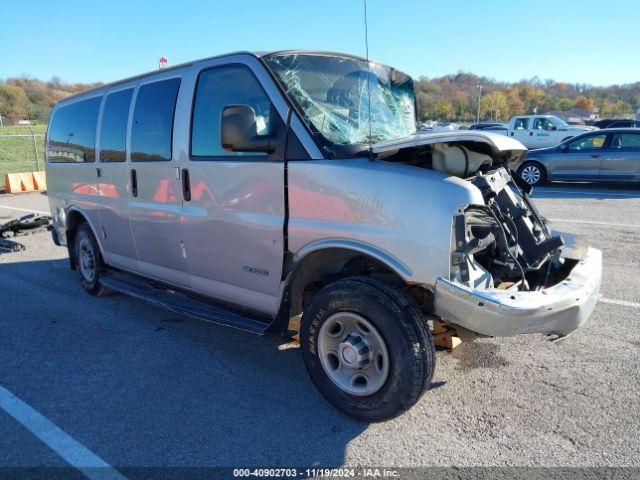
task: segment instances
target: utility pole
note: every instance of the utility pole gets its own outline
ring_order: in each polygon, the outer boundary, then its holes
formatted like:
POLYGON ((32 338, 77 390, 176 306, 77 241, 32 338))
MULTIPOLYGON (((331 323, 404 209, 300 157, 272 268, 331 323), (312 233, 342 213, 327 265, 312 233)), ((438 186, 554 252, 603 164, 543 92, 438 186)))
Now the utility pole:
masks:
POLYGON ((479 89, 478 103, 477 116, 477 122, 475 123, 480 123, 480 118, 481 102, 482 88, 482 84, 478 84, 477 86, 479 89))

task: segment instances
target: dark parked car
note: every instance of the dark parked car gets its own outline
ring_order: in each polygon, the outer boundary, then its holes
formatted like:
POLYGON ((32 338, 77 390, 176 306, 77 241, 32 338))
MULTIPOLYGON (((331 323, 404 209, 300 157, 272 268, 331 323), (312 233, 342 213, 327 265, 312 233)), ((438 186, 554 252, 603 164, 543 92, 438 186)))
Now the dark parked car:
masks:
POLYGON ((619 120, 610 124, 607 128, 640 128, 640 121, 634 120, 619 120))
POLYGON ((490 129, 490 130, 498 128, 499 129, 506 129, 505 125, 501 123, 494 123, 484 122, 486 123, 481 123, 473 124, 468 127, 468 130, 485 130, 490 129))
POLYGON ((538 185, 548 181, 593 181, 616 182, 640 182, 640 131, 636 129, 605 129, 586 133, 572 138, 554 147, 530 151, 518 171, 522 178, 531 185, 538 185))
POLYGON ((611 128, 640 128, 640 121, 635 120, 623 119, 602 119, 596 122, 592 125, 600 129, 611 128))

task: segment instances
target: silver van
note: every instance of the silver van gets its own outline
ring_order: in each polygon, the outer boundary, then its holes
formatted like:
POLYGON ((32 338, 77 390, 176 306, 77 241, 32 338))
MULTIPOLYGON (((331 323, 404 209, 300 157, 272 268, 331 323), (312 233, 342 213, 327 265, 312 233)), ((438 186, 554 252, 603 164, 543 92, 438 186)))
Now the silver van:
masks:
POLYGON ((524 333, 544 333, 555 339, 563 338, 585 322, 596 302, 601 276, 601 252, 567 236, 553 234, 528 197, 532 188, 513 172, 527 153, 523 145, 514 139, 484 131, 418 132, 412 79, 398 70, 354 56, 324 52, 288 51, 265 54, 237 53, 202 60, 120 81, 60 101, 52 112, 47 139, 47 173, 55 243, 68 246, 71 268, 77 270, 82 287, 93 296, 119 291, 185 314, 259 334, 298 335, 303 359, 314 384, 329 402, 355 418, 370 422, 390 418, 410 408, 430 385, 434 369, 434 337, 445 334, 470 340, 478 336, 511 336, 524 333))

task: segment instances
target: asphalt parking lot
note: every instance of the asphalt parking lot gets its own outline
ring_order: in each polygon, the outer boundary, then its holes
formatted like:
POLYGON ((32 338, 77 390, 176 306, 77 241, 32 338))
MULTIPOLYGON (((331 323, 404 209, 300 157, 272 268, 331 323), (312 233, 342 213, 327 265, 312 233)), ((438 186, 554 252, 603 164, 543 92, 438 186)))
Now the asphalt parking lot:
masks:
MULTIPOLYGON (((279 339, 266 339, 176 315, 119 294, 95 299, 82 291, 74 273, 67 268, 66 249, 54 246, 46 232, 22 238, 26 252, 0 254, 0 395, 13 394, 92 455, 123 472, 129 467, 288 466, 640 466, 640 188, 556 184, 536 190, 536 203, 557 229, 583 235, 604 253, 603 297, 587 325, 558 346, 537 335, 505 339, 485 339, 463 345, 452 353, 438 352, 433 387, 410 412, 390 422, 369 425, 357 422, 333 409, 310 384, 298 348, 289 348, 279 339)), ((0 467, 64 467, 69 463, 12 415, 0 407, 0 467)), ((0 197, 0 223, 31 210, 48 211, 47 196, 37 193, 0 197)))

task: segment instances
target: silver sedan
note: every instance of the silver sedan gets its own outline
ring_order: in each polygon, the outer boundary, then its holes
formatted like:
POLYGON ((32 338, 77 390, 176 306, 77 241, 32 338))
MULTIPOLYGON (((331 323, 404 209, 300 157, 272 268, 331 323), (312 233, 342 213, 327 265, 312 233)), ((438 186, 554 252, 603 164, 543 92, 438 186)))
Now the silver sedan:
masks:
POLYGON ((612 182, 640 182, 640 129, 628 128, 616 128, 592 131, 569 139, 554 147, 530 151, 518 171, 522 178, 531 185, 538 185, 548 181, 589 181, 612 182))

